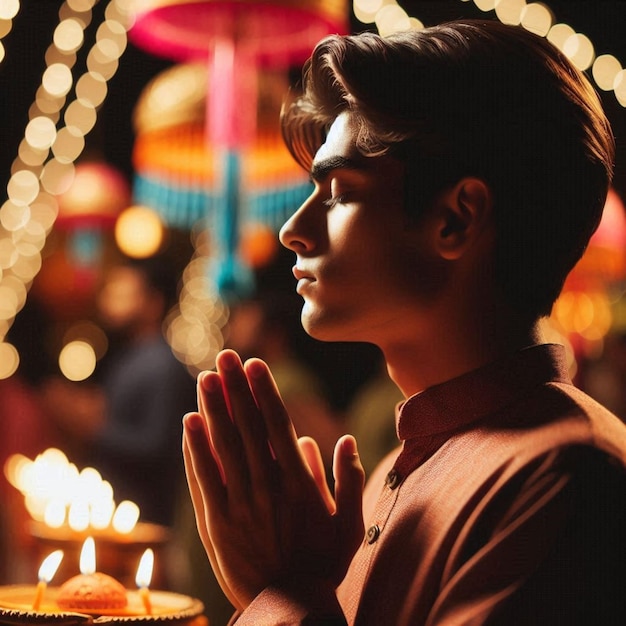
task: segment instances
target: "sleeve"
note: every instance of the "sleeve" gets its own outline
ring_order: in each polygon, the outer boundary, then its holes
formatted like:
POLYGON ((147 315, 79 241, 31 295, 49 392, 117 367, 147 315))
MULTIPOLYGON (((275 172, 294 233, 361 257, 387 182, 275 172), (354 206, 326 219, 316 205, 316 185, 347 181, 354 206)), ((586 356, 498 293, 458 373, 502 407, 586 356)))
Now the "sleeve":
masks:
POLYGON ((456 571, 440 594, 427 622, 428 626, 514 626, 567 624, 571 626, 587 626, 592 623, 607 626, 622 624, 626 621, 626 484, 624 469, 599 451, 582 447, 554 454, 549 472, 541 468, 526 481, 521 497, 514 502, 500 519, 488 540, 456 571))
POLYGON ((347 623, 337 600, 334 589, 330 584, 309 581, 307 584, 303 584, 298 587, 286 585, 266 588, 245 610, 233 616, 228 626, 343 626, 347 623))

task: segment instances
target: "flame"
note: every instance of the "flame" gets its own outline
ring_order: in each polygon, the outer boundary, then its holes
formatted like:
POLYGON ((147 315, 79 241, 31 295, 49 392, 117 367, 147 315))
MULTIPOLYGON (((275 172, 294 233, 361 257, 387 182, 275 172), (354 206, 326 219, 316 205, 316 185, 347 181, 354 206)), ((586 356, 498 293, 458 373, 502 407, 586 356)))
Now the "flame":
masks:
POLYGON ((13 455, 7 459, 3 469, 9 483, 23 493, 25 507, 32 518, 52 528, 66 526, 77 533, 90 529, 100 531, 112 526, 115 531, 122 534, 130 534, 139 520, 140 510, 135 503, 128 501, 122 502, 116 511, 113 489, 110 483, 103 479, 99 471, 91 467, 83 468, 80 472, 61 450, 49 448, 32 460, 20 454, 13 455))
POLYGON ((135 579, 136 585, 140 588, 149 587, 152 577, 154 562, 154 553, 152 549, 148 547, 143 554, 140 560, 135 579))
POLYGON ((95 555, 95 543, 93 537, 87 537, 84 541, 80 556, 80 570, 83 575, 89 575, 94 574, 96 570, 95 555))
POLYGON ((114 530, 122 534, 127 534, 131 532, 137 523, 139 516, 139 507, 132 501, 125 500, 120 503, 114 513, 112 523, 114 530))
POLYGON ((63 558, 64 554, 62 550, 56 550, 46 557, 43 561, 38 572, 38 579, 46 584, 50 582, 56 573, 59 566, 63 558))

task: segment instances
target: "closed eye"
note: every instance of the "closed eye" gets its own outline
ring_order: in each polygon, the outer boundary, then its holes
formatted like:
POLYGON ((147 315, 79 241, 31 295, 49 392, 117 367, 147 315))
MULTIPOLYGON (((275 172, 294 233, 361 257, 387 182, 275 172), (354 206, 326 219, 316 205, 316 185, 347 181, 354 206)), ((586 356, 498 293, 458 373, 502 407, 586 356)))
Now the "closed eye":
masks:
POLYGON ((325 200, 323 202, 324 205, 330 208, 332 208, 337 205, 345 202, 345 197, 344 195, 340 195, 338 196, 332 197, 325 200))

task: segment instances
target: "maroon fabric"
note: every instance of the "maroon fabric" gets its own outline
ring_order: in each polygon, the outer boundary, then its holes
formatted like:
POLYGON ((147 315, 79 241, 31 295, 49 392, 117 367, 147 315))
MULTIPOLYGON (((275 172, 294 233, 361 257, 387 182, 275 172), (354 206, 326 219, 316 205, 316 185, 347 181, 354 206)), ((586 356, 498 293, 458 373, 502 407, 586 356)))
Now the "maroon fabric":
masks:
MULTIPOLYGON (((507 359, 419 393, 400 406, 396 425, 404 446, 382 462, 368 483, 363 501, 367 535, 336 594, 347 623, 366 626, 498 624, 622 624, 625 618, 626 522, 624 480, 626 461, 626 428, 622 422, 572 385, 567 373, 562 347, 547 345, 531 347, 507 359)), ((297 604, 289 590, 273 589, 262 593, 239 618, 236 624, 321 624, 334 611, 332 593, 322 610, 319 592, 314 603, 299 594, 297 604)))

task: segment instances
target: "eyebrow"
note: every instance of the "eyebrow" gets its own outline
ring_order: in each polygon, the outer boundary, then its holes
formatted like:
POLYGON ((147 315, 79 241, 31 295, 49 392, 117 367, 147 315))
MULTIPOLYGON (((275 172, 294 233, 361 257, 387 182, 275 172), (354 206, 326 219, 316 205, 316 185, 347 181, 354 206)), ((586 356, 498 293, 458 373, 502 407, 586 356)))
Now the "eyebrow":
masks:
POLYGON ((362 170, 364 166, 354 159, 341 156, 333 156, 313 163, 310 173, 310 180, 319 183, 326 179, 329 173, 336 169, 341 169, 362 170))

